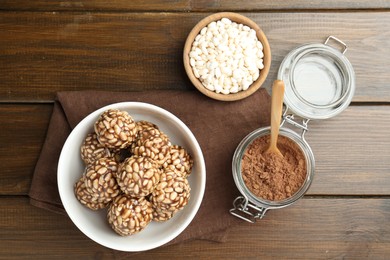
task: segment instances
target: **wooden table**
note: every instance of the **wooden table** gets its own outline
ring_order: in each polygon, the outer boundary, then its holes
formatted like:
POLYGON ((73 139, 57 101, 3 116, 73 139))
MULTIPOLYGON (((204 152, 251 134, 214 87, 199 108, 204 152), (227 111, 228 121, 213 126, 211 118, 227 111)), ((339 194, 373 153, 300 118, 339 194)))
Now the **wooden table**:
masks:
POLYGON ((356 71, 356 92, 351 106, 339 116, 327 120, 311 122, 307 138, 316 157, 316 175, 313 184, 305 197, 291 207, 268 212, 265 218, 253 225, 238 225, 229 231, 227 242, 221 243, 197 240, 144 252, 133 257, 142 259, 205 258, 345 259, 389 259, 390 255, 390 44, 390 2, 377 0, 331 1, 263 1, 150 0, 147 5, 142 1, 44 1, 0 0, 0 151, 0 259, 29 258, 111 258, 117 256, 112 250, 103 247, 90 240, 75 227, 68 217, 33 207, 29 203, 28 193, 35 165, 44 140, 56 92, 67 90, 74 91, 92 89, 97 90, 130 91, 161 89, 189 90, 194 88, 185 74, 182 62, 182 50, 186 36, 198 21, 209 14, 220 11, 234 11, 250 17, 261 26, 269 40, 273 56, 271 70, 265 85, 269 89, 284 56, 296 46, 310 42, 323 42, 329 34, 337 36, 348 44, 347 56, 356 71))

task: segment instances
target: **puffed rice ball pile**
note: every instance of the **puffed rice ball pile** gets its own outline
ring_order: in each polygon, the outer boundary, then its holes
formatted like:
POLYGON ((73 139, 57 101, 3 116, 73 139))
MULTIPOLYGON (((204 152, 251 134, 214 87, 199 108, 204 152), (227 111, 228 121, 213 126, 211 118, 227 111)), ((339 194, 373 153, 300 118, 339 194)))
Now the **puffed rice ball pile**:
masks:
POLYGON ((257 38, 255 30, 245 25, 234 22, 227 18, 222 18, 221 20, 212 22, 202 29, 195 39, 193 43, 189 54, 190 62, 195 77, 199 79, 204 87, 211 91, 224 94, 236 93, 247 90, 253 82, 259 78, 260 72, 264 67, 263 60, 263 45, 257 38))
POLYGON ((141 231, 152 221, 160 222, 169 220, 177 212, 183 209, 187 204, 190 197, 190 187, 187 177, 192 173, 193 161, 189 153, 182 147, 171 143, 170 138, 153 123, 144 120, 136 121, 125 111, 110 109, 102 113, 94 125, 94 132, 88 134, 80 148, 81 158, 85 164, 85 171, 74 186, 75 195, 80 203, 92 210, 98 210, 107 208, 107 219, 109 224, 116 233, 122 236, 132 235, 141 231))

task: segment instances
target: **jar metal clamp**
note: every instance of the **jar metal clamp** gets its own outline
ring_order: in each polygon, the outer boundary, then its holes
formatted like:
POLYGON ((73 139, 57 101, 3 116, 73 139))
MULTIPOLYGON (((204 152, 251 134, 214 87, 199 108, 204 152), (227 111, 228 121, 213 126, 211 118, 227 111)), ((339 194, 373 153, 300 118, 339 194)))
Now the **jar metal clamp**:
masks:
POLYGON ((349 105, 353 97, 355 89, 355 75, 352 65, 345 56, 348 47, 344 42, 333 36, 329 36, 324 43, 305 44, 294 49, 284 58, 279 68, 278 79, 283 80, 285 84, 284 107, 280 131, 280 135, 287 137, 296 143, 304 153, 307 165, 307 175, 304 184, 293 196, 281 201, 270 201, 257 197, 250 192, 244 183, 241 173, 241 159, 247 147, 254 139, 270 133, 270 127, 259 128, 250 133, 240 142, 233 155, 232 166, 233 178, 237 187, 241 194, 233 202, 233 206, 230 210, 231 214, 243 220, 253 223, 262 218, 269 209, 278 209, 291 205, 302 197, 310 187, 314 176, 315 162, 313 153, 305 138, 305 134, 308 130, 308 124, 310 120, 325 119, 333 117, 345 110, 349 105), (341 51, 330 45, 331 41, 342 47, 341 51), (292 130, 292 126, 296 128, 299 132, 292 130))

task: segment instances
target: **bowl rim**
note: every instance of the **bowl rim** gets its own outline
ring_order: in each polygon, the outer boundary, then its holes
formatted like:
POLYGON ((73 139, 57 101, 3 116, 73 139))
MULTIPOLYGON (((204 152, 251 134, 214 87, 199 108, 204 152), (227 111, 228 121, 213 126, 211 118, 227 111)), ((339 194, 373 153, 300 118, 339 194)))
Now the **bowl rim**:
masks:
POLYGON ((193 133, 191 131, 178 117, 163 108, 147 103, 130 101, 132 102, 120 102, 107 105, 100 108, 92 112, 85 117, 76 125, 67 138, 62 148, 58 162, 57 173, 57 186, 62 204, 67 214, 77 228, 89 238, 99 244, 106 247, 117 250, 131 252, 135 252, 149 250, 164 245, 179 235, 185 230, 195 217, 201 205, 204 196, 206 183, 206 168, 203 153, 199 144, 193 133), (159 110, 163 117, 174 121, 182 131, 183 130, 194 146, 198 160, 198 171, 200 182, 197 197, 193 198, 195 201, 191 210, 186 218, 178 224, 171 222, 176 226, 180 226, 175 231, 169 234, 164 239, 150 244, 146 243, 146 245, 136 249, 115 244, 107 244, 103 239, 93 235, 93 231, 89 230, 77 221, 78 214, 70 208, 70 204, 71 200, 67 199, 68 194, 63 186, 65 176, 63 172, 64 170, 64 156, 79 132, 86 127, 91 127, 89 123, 104 111, 111 108, 129 110, 143 108, 154 111, 159 110))
POLYGON ((243 15, 232 12, 219 12, 210 15, 204 18, 197 23, 189 33, 185 42, 183 53, 183 60, 186 73, 193 85, 203 94, 211 98, 222 101, 236 101, 248 97, 257 91, 265 81, 268 75, 270 69, 272 57, 269 43, 267 37, 259 26, 251 19, 243 15), (189 53, 191 49, 193 41, 200 31, 203 28, 213 21, 217 21, 225 17, 235 22, 243 24, 248 26, 256 31, 256 35, 259 41, 262 43, 264 56, 263 60, 264 68, 260 70, 260 77, 254 82, 251 85, 247 90, 229 94, 222 94, 209 90, 203 86, 199 79, 195 77, 190 62, 189 53))

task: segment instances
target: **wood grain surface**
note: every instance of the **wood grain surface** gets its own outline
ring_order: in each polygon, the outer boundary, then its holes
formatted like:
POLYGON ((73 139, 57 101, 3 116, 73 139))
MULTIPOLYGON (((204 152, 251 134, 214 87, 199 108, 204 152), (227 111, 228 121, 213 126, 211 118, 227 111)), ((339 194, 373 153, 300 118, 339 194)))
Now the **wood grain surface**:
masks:
POLYGON ((255 11, 284 10, 288 11, 295 10, 357 10, 366 9, 378 10, 390 8, 390 2, 381 0, 374 0, 368 1, 364 0, 346 1, 330 0, 324 1, 319 0, 309 1, 291 0, 287 1, 283 0, 266 1, 268 0, 246 1, 244 2, 232 0, 217 1, 203 0, 150 0, 146 3, 142 0, 136 0, 128 1, 124 0, 110 1, 95 0, 77 1, 61 1, 57 0, 49 1, 39 0, 35 1, 13 0, 1 0, 0 10, 24 11, 28 10, 39 11, 93 11, 97 12, 106 11, 119 11, 123 12, 130 11, 255 11))
POLYGON ((201 240, 190 241, 175 245, 156 249, 131 256, 102 247, 88 238, 75 227, 68 217, 32 207, 24 197, 2 198, 0 202, 0 234, 3 239, 0 247, 2 256, 11 256, 15 259, 30 257, 33 250, 35 259, 50 258, 71 258, 110 259, 115 258, 122 259, 181 259, 185 258, 196 259, 334 259, 386 259, 390 245, 390 225, 383 224, 389 220, 390 208, 390 201, 386 199, 341 199, 337 198, 323 199, 303 199, 294 205, 282 210, 269 212, 263 220, 254 224, 244 223, 230 229, 227 242, 220 243, 201 240))
MULTIPOLYGON (((0 25, 2 29, 0 40, 0 54, 2 58, 0 65, 2 85, 0 92, 0 101, 24 101, 28 100, 43 101, 53 100, 56 91, 88 89, 122 91, 131 91, 157 89, 186 89, 193 88, 184 72, 182 57, 185 39, 194 25, 208 14, 201 13, 118 13, 75 13, 47 12, 43 13, 29 12, 0 12, 0 25)), ((315 42, 322 43, 330 35, 337 36, 348 44, 347 57, 353 65, 356 73, 356 93, 353 101, 366 102, 390 102, 388 86, 388 69, 390 65, 390 16, 387 12, 315 13, 271 13, 248 13, 244 14, 258 23, 267 36, 271 47, 272 59, 270 72, 264 85, 269 87, 277 76, 277 71, 282 60, 292 49, 302 44, 315 42)))
POLYGON ((0 164, 0 259, 184 259, 388 259, 390 255, 390 137, 390 29, 390 2, 378 0, 370 1, 318 1, 281 0, 227 1, 188 0, 114 1, 88 0, 83 1, 5 0, 0 2, 0 164), (56 92, 86 90, 138 91, 176 89, 185 91, 194 89, 184 71, 182 56, 185 39, 194 25, 209 14, 221 11, 231 11, 240 13, 252 19, 262 28, 271 46, 272 60, 270 72, 264 86, 269 90, 283 58, 294 48, 305 43, 324 42, 327 36, 333 35, 348 43, 346 55, 356 72, 356 92, 351 106, 335 118, 309 122, 309 130, 305 135, 315 155, 316 171, 313 183, 305 197, 288 208, 268 211, 265 218, 253 225, 245 223, 230 228, 223 243, 200 240, 194 240, 129 256, 103 247, 86 237, 66 216, 33 207, 29 203, 28 194, 35 165, 44 142, 56 92))

